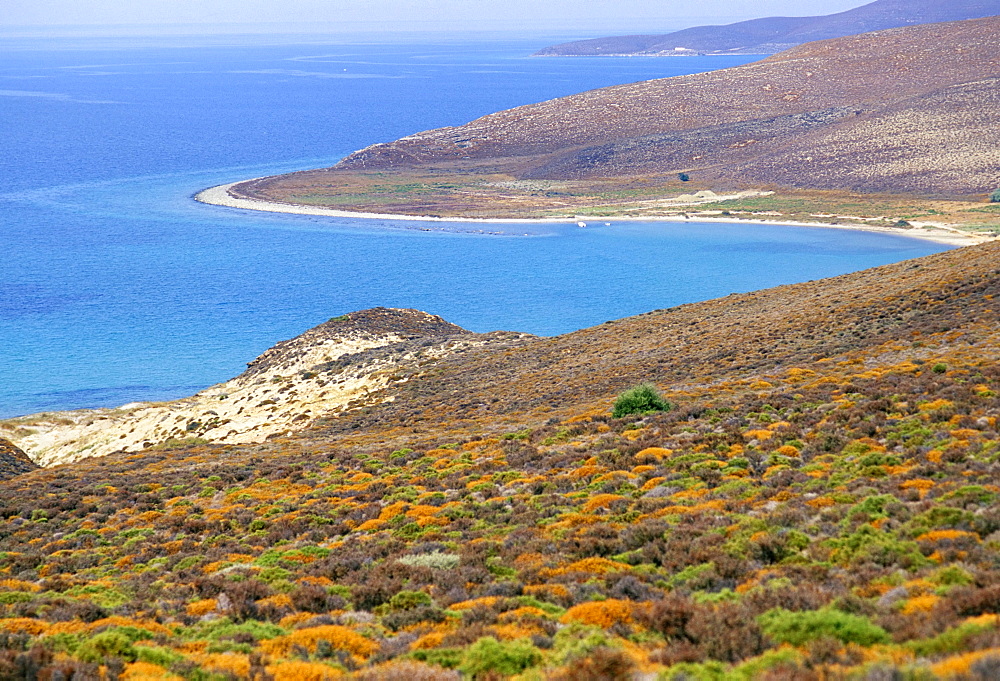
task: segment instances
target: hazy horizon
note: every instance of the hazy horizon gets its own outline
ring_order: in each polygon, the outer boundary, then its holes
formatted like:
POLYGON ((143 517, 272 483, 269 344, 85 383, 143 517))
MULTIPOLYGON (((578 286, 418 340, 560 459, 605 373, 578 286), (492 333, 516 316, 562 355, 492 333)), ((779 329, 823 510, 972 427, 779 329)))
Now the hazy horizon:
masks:
POLYGON ((690 6, 644 0, 600 0, 582 5, 574 0, 509 0, 504 3, 478 3, 455 0, 343 0, 332 4, 321 0, 288 0, 280 5, 260 0, 140 0, 124 5, 117 0, 55 0, 40 5, 36 0, 10 0, 0 21, 0 33, 43 37, 49 35, 175 35, 243 33, 378 33, 507 32, 537 33, 567 32, 603 35, 618 32, 666 32, 690 26, 713 23, 729 23, 751 18, 780 15, 793 16, 834 13, 867 4, 866 0, 816 0, 807 4, 790 0, 702 0, 693 12, 690 6))

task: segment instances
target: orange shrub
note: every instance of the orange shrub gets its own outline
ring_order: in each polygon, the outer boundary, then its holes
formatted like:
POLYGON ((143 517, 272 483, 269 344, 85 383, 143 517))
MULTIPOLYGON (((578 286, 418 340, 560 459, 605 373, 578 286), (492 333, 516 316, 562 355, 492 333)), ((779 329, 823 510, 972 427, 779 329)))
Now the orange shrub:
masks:
POLYGON ((297 612, 285 616, 280 619, 278 623, 282 628, 289 629, 294 629, 300 624, 317 616, 313 613, 309 612, 297 612))
POLYGON ((145 681, 149 680, 166 681, 182 681, 182 677, 176 675, 169 672, 164 668, 154 664, 145 662, 137 662, 128 664, 123 674, 119 678, 123 681, 145 681))
POLYGON ((209 613, 215 610, 217 606, 217 602, 216 599, 203 599, 188 604, 185 609, 188 615, 196 617, 200 617, 209 613))
POLYGON ((775 450, 777 454, 788 457, 796 457, 800 456, 799 450, 795 447, 791 445, 784 445, 775 450))
POLYGON ((570 472, 569 475, 572 478, 580 479, 606 472, 606 467, 595 465, 583 465, 570 472))
MULTIPOLYGON (((250 665, 248 656, 236 653, 215 653, 209 654, 195 653, 190 656, 202 669, 219 674, 230 674, 239 678, 249 678, 250 665)), ((206 642, 194 642, 198 643, 208 643, 206 642)))
POLYGON ((913 614, 930 612, 939 601, 939 597, 933 594, 929 594, 913 597, 906 601, 902 608, 901 612, 905 615, 913 615, 913 614))
POLYGON ((991 648, 957 655, 932 665, 931 672, 938 678, 944 679, 967 678, 973 664, 981 659, 1000 655, 1000 648, 991 648))
POLYGON ((275 681, 324 681, 345 678, 344 674, 340 671, 322 663, 297 661, 283 661, 276 664, 267 666, 267 670, 273 677, 275 681))
POLYGON ((524 587, 525 594, 537 596, 542 599, 570 599, 570 593, 567 587, 561 584, 556 584, 551 584, 529 585, 524 587))
POLYGON ((590 498, 584 505, 582 509, 585 512, 591 512, 599 508, 609 508, 614 502, 626 498, 616 494, 597 494, 590 498))
POLYGON ((917 537, 915 541, 922 542, 927 542, 952 541, 966 539, 971 539, 977 542, 981 541, 976 533, 960 530, 948 529, 946 530, 934 530, 923 534, 917 537))
POLYGON ((566 625, 575 622, 607 628, 617 624, 627 624, 632 621, 633 609, 633 603, 625 600, 609 599, 608 600, 584 603, 571 607, 559 620, 566 625))
POLYGON ((665 477, 656 477, 652 478, 642 485, 641 490, 644 491, 648 491, 658 486, 662 483, 668 479, 665 477))
POLYGON ((414 650, 425 650, 440 647, 444 640, 446 634, 443 632, 438 632, 436 631, 425 634, 412 643, 410 647, 414 650))
POLYGON ((311 652, 315 652, 319 640, 325 640, 335 649, 345 651, 363 660, 374 654, 379 649, 379 645, 346 627, 338 625, 325 625, 316 627, 297 630, 288 635, 261 642, 261 648, 265 653, 281 657, 287 656, 295 646, 301 646, 311 652))
POLYGON ((626 564, 600 557, 588 557, 559 568, 544 569, 539 572, 542 577, 552 577, 576 572, 583 573, 603 575, 612 572, 631 570, 631 566, 626 564))
POLYGON ((286 594, 276 594, 256 601, 256 604, 260 606, 269 606, 277 609, 286 608, 292 608, 292 599, 286 594))
POLYGON ((46 633, 49 628, 48 623, 34 618, 18 617, 19 618, 0 619, 0 629, 14 633, 23 633, 35 636, 46 633))
POLYGON ((477 607, 491 608, 499 602, 500 598, 496 596, 489 596, 485 597, 477 598, 456 603, 449 606, 449 609, 458 611, 467 610, 477 607))
POLYGON ((636 460, 640 462, 652 461, 657 462, 661 461, 672 455, 673 451, 669 449, 658 447, 651 447, 639 451, 636 455, 636 460))
POLYGON ((530 619, 534 618, 549 619, 552 617, 543 610, 535 607, 525 606, 501 614, 498 619, 502 622, 508 622, 520 620, 525 618, 530 619))

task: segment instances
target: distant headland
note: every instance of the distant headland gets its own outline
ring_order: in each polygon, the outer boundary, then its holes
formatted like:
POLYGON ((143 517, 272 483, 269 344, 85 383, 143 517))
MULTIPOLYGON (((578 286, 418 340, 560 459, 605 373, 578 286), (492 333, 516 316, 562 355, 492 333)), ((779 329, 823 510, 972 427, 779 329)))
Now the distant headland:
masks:
POLYGON ((877 0, 863 6, 830 15, 794 17, 766 17, 724 25, 697 26, 666 34, 614 36, 568 42, 544 48, 533 56, 674 56, 734 54, 773 54, 800 44, 861 33, 926 23, 935 23, 985 17, 1000 14, 1000 0, 959 0, 943 3, 938 0, 877 0))
POLYGON ((243 181, 201 192, 199 201, 253 209, 342 216, 437 220, 727 219, 894 228, 920 235, 913 227, 966 231, 987 239, 997 235, 997 205, 988 199, 1000 184, 1000 83, 996 45, 1000 16, 907 27, 805 44, 755 63, 717 71, 610 87, 490 114, 465 125, 426 131, 354 152, 333 167, 243 181))

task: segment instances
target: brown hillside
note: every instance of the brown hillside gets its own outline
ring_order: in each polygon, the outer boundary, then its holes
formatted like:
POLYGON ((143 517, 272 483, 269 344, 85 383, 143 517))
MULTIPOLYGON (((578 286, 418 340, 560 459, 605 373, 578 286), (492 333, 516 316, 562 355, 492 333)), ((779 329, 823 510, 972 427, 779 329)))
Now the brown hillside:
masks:
MULTIPOLYGON (((627 182, 630 177, 672 177, 682 171, 702 186, 718 187, 775 185, 798 188, 907 193, 953 197, 982 194, 1000 186, 1000 109, 997 105, 997 77, 1000 72, 1000 16, 952 23, 923 25, 806 44, 759 62, 726 70, 612 87, 495 113, 461 126, 428 131, 356 152, 332 168, 244 182, 231 189, 233 196, 367 210, 374 208, 356 187, 374 173, 421 175, 462 182, 497 176, 544 181, 627 182)), ((387 212, 429 212, 434 201, 427 195, 407 196, 376 206, 387 212)), ((444 200, 465 201, 466 195, 444 200)))
POLYGON ((486 345, 421 368, 419 375, 400 373, 382 396, 393 400, 350 417, 327 421, 326 426, 337 432, 418 426, 420 430, 461 427, 505 428, 528 415, 563 415, 584 409, 631 386, 648 380, 680 390, 686 385, 710 385, 715 381, 753 377, 769 373, 782 374, 792 368, 827 372, 836 363, 829 359, 859 350, 890 364, 936 337, 957 345, 976 343, 996 354, 1000 340, 1000 243, 990 243, 819 281, 786 286, 651 312, 552 338, 528 339, 499 351, 486 345))

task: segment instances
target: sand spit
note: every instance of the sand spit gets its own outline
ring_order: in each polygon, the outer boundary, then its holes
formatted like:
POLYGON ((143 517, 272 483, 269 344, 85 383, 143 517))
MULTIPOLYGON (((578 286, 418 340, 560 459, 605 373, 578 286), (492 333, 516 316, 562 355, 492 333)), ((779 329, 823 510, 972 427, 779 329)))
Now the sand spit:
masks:
POLYGON ((925 222, 911 222, 911 228, 866 224, 869 219, 853 216, 832 215, 823 217, 856 220, 854 224, 794 221, 783 219, 779 212, 765 219, 756 214, 752 217, 738 217, 708 214, 695 214, 675 210, 711 203, 770 195, 774 192, 748 191, 724 195, 708 191, 645 203, 664 209, 664 213, 643 215, 550 217, 532 218, 488 218, 448 217, 347 211, 296 204, 235 197, 228 190, 246 180, 208 188, 198 193, 192 198, 202 203, 246 210, 338 218, 443 223, 517 224, 545 223, 560 224, 597 224, 613 222, 654 222, 658 221, 708 223, 752 224, 844 229, 883 233, 922 239, 953 246, 969 246, 990 241, 994 238, 983 234, 969 233, 941 223, 925 222))

